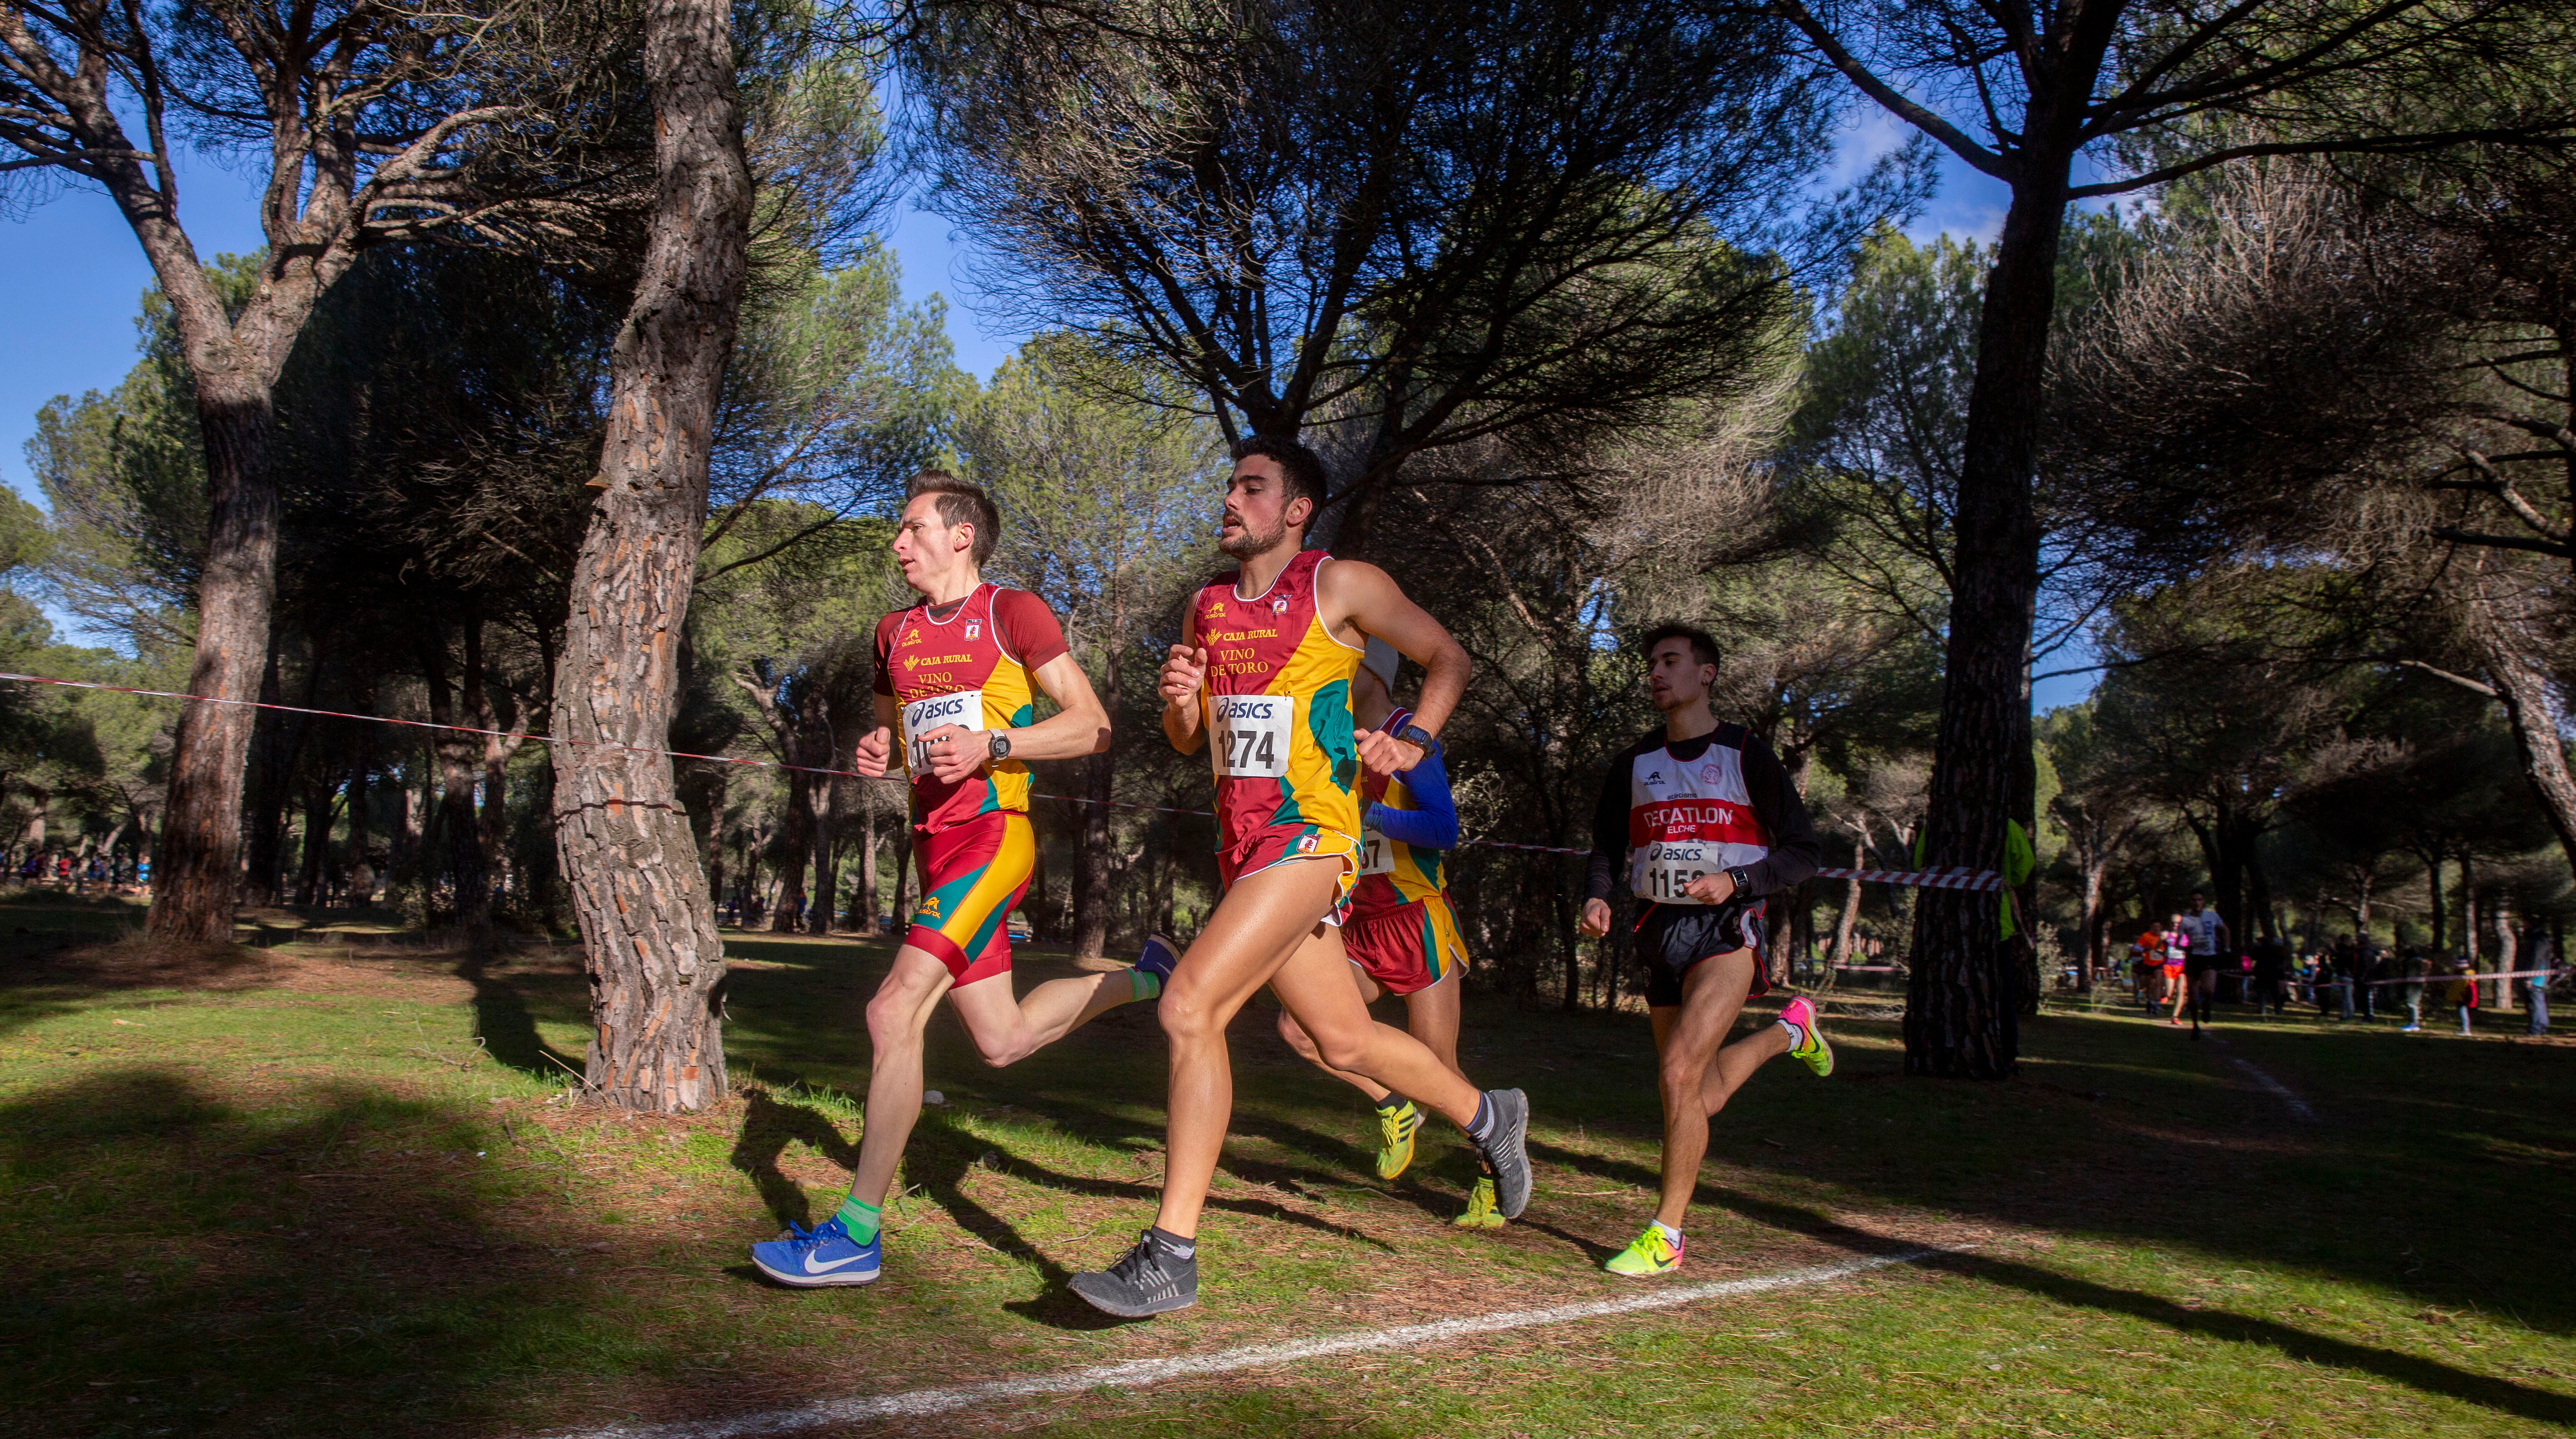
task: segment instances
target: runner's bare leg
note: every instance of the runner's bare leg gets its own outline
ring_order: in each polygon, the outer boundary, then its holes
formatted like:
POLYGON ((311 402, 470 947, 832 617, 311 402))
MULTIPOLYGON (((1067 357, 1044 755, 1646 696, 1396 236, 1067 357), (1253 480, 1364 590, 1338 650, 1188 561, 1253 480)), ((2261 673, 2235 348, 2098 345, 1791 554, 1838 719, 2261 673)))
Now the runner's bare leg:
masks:
MULTIPOLYGON (((1404 996, 1407 1009, 1407 1031, 1429 1048, 1448 1070, 1464 1078, 1456 1055, 1461 1009, 1454 971, 1431 986, 1404 996)), ((1357 1089, 1374 1104, 1388 1091, 1368 1077, 1325 1065, 1312 1040, 1284 1007, 1280 1012, 1278 1026, 1283 1039, 1304 1058, 1357 1089)), ((1352 973, 1361 990, 1364 1005, 1375 1003, 1388 992, 1374 978, 1353 965, 1352 973)))
POLYGON ((998 1067, 1015 1061, 1128 1000, 1130 980, 1119 971, 1050 981, 1015 1003, 1009 970, 958 989, 945 963, 924 949, 903 945, 867 1011, 872 1048, 871 1074, 853 1190, 863 1202, 882 1205, 921 1109, 925 1085, 923 1053, 926 1026, 943 994, 952 1001, 987 1063, 998 1067))
POLYGON ((1172 1236, 1193 1237, 1230 1121, 1233 1084, 1225 1028, 1255 991, 1268 983, 1331 1065, 1370 1077, 1466 1125, 1472 1121, 1482 1097, 1412 1036, 1370 1020, 1335 930, 1310 919, 1328 908, 1341 878, 1333 860, 1280 863, 1237 881, 1176 968, 1159 1008, 1170 1049, 1166 1175, 1156 1226, 1172 1236))
POLYGON ((1008 971, 950 991, 949 997, 989 1065, 999 1067, 1013 1063, 1132 998, 1132 980, 1123 969, 1046 981, 1015 1000, 1008 971))
POLYGON ((1733 1027, 1750 989, 1755 961, 1749 948, 1701 960, 1686 973, 1682 1005, 1653 1010, 1664 1125, 1661 1155, 1661 1197, 1655 1218, 1678 1230, 1696 1189, 1708 1142, 1709 1122, 1705 1093, 1723 1041, 1733 1027))
POLYGON ((953 978, 945 963, 925 950, 907 944, 898 950, 893 966, 866 1009, 873 1054, 859 1158, 854 1170, 852 1191, 862 1202, 882 1206, 906 1144, 920 1114, 924 1089, 923 1044, 925 1028, 940 998, 952 988, 953 978))

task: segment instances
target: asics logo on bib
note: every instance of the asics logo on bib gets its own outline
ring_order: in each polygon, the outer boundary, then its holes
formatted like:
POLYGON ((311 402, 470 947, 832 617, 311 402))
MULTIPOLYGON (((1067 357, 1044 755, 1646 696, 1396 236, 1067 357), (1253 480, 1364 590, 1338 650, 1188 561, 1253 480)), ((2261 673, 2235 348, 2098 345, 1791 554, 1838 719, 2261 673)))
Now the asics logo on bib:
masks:
POLYGON ((929 769, 930 757, 920 741, 928 732, 949 725, 958 725, 980 731, 984 717, 982 691, 969 689, 912 701, 902 707, 901 716, 908 766, 916 775, 929 769))

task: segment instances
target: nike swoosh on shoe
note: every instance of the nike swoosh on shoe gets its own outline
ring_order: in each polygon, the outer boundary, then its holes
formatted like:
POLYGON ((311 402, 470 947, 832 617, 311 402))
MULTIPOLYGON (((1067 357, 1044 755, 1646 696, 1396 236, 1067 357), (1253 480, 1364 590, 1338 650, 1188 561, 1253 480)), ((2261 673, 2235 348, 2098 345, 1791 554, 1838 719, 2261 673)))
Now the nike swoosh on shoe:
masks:
POLYGON ((858 1262, 866 1257, 865 1253, 853 1255, 843 1259, 821 1264, 816 1263, 816 1255, 809 1252, 804 1258, 803 1264, 805 1273, 816 1274, 826 1273, 858 1262))

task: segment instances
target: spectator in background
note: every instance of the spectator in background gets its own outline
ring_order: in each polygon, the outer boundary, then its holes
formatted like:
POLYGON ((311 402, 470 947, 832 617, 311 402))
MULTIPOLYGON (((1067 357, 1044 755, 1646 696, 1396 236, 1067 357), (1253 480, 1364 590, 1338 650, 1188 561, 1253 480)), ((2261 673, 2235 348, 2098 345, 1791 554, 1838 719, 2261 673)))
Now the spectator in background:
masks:
POLYGON ((2356 999, 2361 1017, 2366 1020, 2376 1019, 2376 1004, 2381 986, 2374 981, 2392 978, 2390 958, 2367 933, 2360 937, 2358 949, 2359 963, 2355 977, 2356 999))
POLYGON ((2532 972, 2522 982, 2527 986, 2528 1008, 2527 1034, 2534 1037, 2547 1035, 2549 1027, 2547 1000, 2548 987, 2554 977, 2555 961, 2554 941, 2549 931, 2535 922, 2525 932, 2518 955, 2517 968, 2532 972))
POLYGON ((2286 1013, 2287 996, 2286 988, 2292 957, 2287 941, 2278 935, 2259 940, 2252 955, 2254 994, 2258 1017, 2268 1010, 2286 1013))
POLYGON ((2361 965, 2360 947, 2354 939, 2348 937, 2338 942, 2333 955, 2333 984, 2340 1009, 2339 1018, 2346 1021, 2353 1019, 2355 1014, 2353 987, 2361 965))
POLYGON ((2454 963, 2452 975, 2443 985, 2442 1002, 2456 1008, 2462 1037, 2468 1037, 2474 1034, 2472 1015, 2477 1003, 2477 990, 2469 962, 2464 959, 2454 963))
POLYGON ((2406 981, 2399 987, 2407 1012, 2407 1022, 2401 1026, 2401 1032, 2408 1033, 2420 1032, 2422 1006, 2431 970, 2430 962, 2418 951, 2410 948, 2404 957, 2402 978, 2406 981))

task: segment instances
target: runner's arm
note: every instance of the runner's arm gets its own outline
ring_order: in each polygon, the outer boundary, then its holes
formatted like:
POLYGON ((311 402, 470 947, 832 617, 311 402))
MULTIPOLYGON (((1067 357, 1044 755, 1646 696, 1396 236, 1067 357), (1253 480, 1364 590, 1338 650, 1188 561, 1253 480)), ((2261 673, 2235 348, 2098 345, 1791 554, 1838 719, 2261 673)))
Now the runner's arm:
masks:
POLYGON ((1059 706, 1059 712, 1033 725, 1007 730, 1013 760, 1047 760, 1075 757, 1105 752, 1111 744, 1111 724, 1085 672, 1068 652, 1057 656, 1038 668, 1031 678, 1059 706))
POLYGON ((1607 769, 1594 811, 1592 849, 1587 861, 1585 898, 1607 902, 1628 858, 1629 793, 1627 784, 1634 747, 1613 759, 1607 769))
POLYGON ((1457 816, 1441 756, 1437 751, 1426 754, 1423 762, 1400 776, 1418 807, 1400 811, 1381 802, 1370 804, 1365 823, 1391 839, 1418 848, 1445 851, 1456 847, 1459 831, 1457 816))
POLYGON ((1778 758, 1760 738, 1747 735, 1741 752, 1744 784, 1769 845, 1765 859, 1747 867, 1746 897, 1757 897, 1789 891, 1813 876, 1820 863, 1820 844, 1802 800, 1778 758))
POLYGON ((1160 674, 1159 687, 1165 702, 1162 725, 1168 741, 1178 753, 1195 754, 1205 746, 1204 715, 1199 697, 1204 687, 1208 655, 1197 643, 1194 612, 1185 614, 1181 643, 1173 646, 1160 674))
POLYGON ((1323 569, 1317 591, 1329 623, 1338 633, 1345 627, 1388 641, 1400 654, 1423 665, 1426 672, 1413 707, 1413 723, 1436 738, 1454 710, 1472 672, 1472 660, 1440 623, 1408 598, 1392 578, 1376 566, 1357 561, 1338 561, 1323 569))

